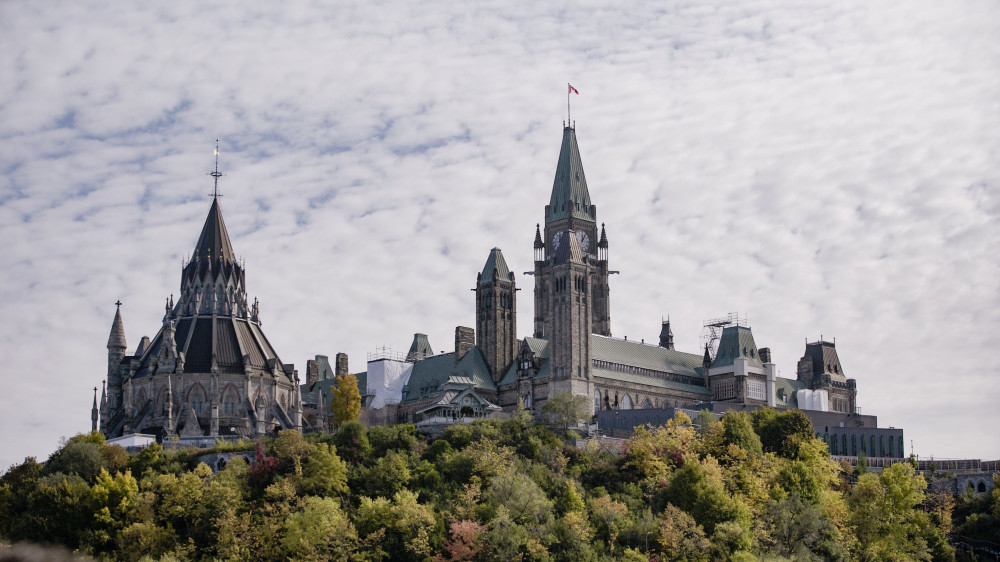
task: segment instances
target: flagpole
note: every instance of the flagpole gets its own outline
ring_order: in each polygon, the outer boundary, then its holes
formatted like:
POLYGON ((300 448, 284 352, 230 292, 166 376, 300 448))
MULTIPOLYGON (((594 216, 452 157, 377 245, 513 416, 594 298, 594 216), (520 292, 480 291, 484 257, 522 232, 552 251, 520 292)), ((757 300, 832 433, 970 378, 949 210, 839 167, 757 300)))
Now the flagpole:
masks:
POLYGON ((570 83, 567 83, 567 126, 571 126, 570 98, 571 88, 570 83))

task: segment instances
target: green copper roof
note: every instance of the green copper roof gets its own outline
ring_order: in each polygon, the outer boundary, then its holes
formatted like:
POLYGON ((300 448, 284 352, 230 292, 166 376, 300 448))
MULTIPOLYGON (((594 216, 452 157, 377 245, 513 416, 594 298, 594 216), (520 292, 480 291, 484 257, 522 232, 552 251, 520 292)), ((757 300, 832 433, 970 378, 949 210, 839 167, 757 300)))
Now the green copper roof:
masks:
POLYGON ((781 406, 793 408, 797 408, 797 391, 807 387, 806 383, 798 380, 776 377, 775 386, 775 394, 776 406, 781 406))
POLYGON ((596 208, 592 205, 585 177, 574 129, 570 127, 565 127, 550 200, 548 216, 546 218, 547 223, 572 216, 578 218, 588 219, 596 222, 596 208))
POLYGON ((490 253, 480 277, 480 283, 491 282, 496 274, 498 279, 510 280, 511 273, 499 248, 493 248, 490 253))
POLYGON ((747 359, 749 366, 764 367, 760 359, 754 339, 750 328, 741 326, 729 326, 724 328, 716 355, 711 368, 731 366, 736 358, 741 356, 747 359))
POLYGON ((491 377, 488 368, 478 347, 472 347, 456 365, 454 361, 455 354, 452 352, 425 358, 415 362, 409 379, 402 392, 402 401, 405 402, 427 398, 436 395, 451 377, 466 377, 472 381, 477 389, 496 390, 496 386, 491 377))
POLYGON ((632 341, 591 334, 590 339, 591 356, 595 359, 639 367, 695 377, 703 377, 699 369, 702 365, 702 357, 697 354, 692 354, 632 341))
MULTIPOLYGON (((521 346, 527 345, 531 351, 539 361, 539 369, 533 378, 539 378, 548 377, 550 373, 549 368, 549 347, 548 340, 539 338, 527 337, 522 340, 521 346)), ((511 364, 498 384, 498 386, 507 385, 516 382, 517 378, 517 361, 511 364)))
POLYGON ((415 332, 414 337, 405 360, 412 362, 428 357, 433 356, 434 352, 430 345, 426 334, 416 333, 415 332))

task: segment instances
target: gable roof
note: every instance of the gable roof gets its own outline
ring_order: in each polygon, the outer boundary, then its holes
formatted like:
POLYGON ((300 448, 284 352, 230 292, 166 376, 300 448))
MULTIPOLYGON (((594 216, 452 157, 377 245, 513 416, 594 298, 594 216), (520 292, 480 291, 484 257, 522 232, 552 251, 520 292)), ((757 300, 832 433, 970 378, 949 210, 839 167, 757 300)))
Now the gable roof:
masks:
MULTIPOLYGON (((526 345, 531 352, 539 361, 539 368, 533 378, 537 378, 548 377, 550 373, 549 368, 549 343, 546 339, 530 337, 525 337, 522 341, 518 351, 518 356, 526 345)), ((506 385, 516 382, 517 376, 517 359, 507 369, 497 386, 506 385)))
POLYGON ((819 341, 817 342, 807 343, 804 357, 808 358, 812 361, 814 375, 825 373, 829 374, 833 380, 837 380, 843 382, 847 380, 840 362, 838 354, 835 347, 835 342, 819 341))
POLYGON ((596 222, 596 208, 592 205, 575 134, 575 129, 571 127, 565 127, 550 200, 548 214, 546 218, 546 223, 572 216, 596 222))

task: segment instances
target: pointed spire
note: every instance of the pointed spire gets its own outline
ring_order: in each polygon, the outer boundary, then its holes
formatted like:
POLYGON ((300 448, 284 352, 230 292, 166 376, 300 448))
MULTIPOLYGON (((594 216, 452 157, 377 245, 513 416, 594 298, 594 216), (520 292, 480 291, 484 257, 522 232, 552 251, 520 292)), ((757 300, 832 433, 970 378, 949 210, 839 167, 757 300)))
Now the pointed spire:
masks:
POLYGON ((707 369, 709 368, 712 362, 712 357, 711 357, 708 344, 706 344, 703 359, 703 366, 707 369))
POLYGON ((122 304, 120 300, 116 302, 116 312, 111 329, 107 346, 108 350, 113 349, 123 350, 127 347, 124 328, 120 312, 120 308, 122 304))
POLYGON ((495 275, 497 279, 505 280, 509 280, 511 273, 507 265, 500 249, 496 247, 492 249, 480 276, 480 283, 485 283, 492 282, 495 275))
POLYGON ((214 199, 200 236, 195 248, 195 256, 210 260, 214 256, 217 260, 222 259, 229 262, 236 262, 235 254, 222 216, 218 198, 214 199))
POLYGON ((92 431, 97 431, 98 427, 98 422, 99 416, 97 400, 97 389, 95 385, 94 390, 94 398, 91 415, 92 423, 92 431))
POLYGON ((544 243, 541 236, 540 229, 540 225, 536 223, 536 234, 534 242, 534 248, 539 249, 544 247, 544 243))
POLYGON ((580 156, 574 128, 567 126, 564 130, 563 139, 554 180, 546 222, 572 217, 580 218, 596 222, 596 208, 592 205, 580 156))
POLYGON ((600 248, 608 248, 608 242, 605 229, 605 225, 606 224, 602 223, 601 228, 600 241, 599 239, 598 246, 600 248))

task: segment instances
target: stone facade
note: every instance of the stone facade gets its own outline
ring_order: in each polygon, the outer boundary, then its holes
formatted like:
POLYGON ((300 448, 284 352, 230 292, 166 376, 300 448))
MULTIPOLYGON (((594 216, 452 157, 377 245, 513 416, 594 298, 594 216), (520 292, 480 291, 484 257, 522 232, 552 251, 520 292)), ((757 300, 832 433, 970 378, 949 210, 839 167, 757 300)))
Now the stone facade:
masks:
POLYGON ((160 330, 152 339, 144 337, 134 353, 129 356, 119 302, 108 343, 107 386, 98 405, 99 430, 110 438, 136 432, 193 439, 218 436, 258 436, 286 428, 302 429, 298 375, 291 364, 283 364, 262 331, 259 303, 247 301, 243 266, 236 258, 215 197, 193 255, 183 269, 179 299, 168 298, 160 330))

